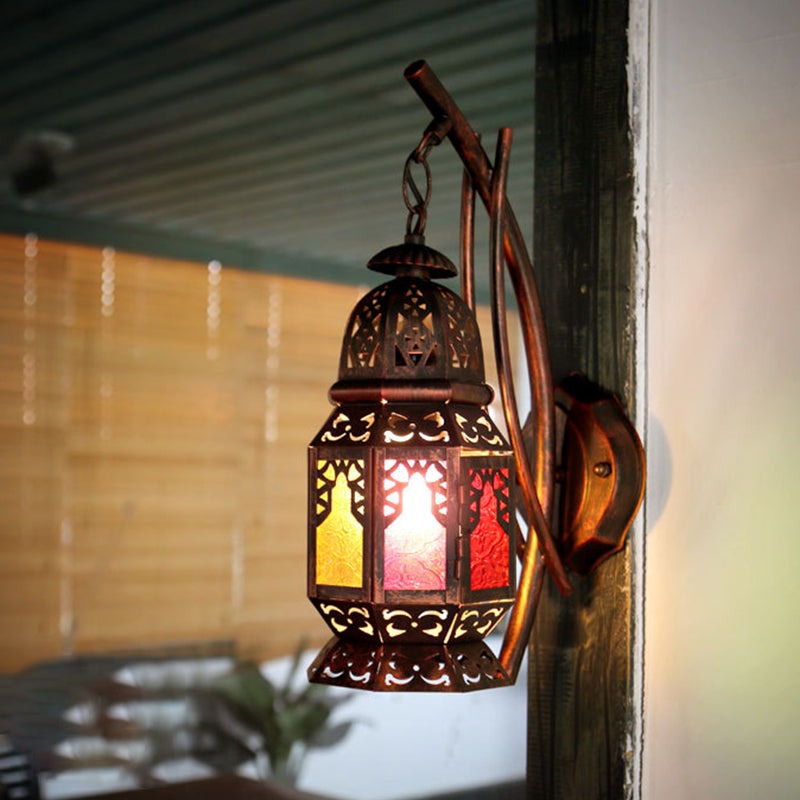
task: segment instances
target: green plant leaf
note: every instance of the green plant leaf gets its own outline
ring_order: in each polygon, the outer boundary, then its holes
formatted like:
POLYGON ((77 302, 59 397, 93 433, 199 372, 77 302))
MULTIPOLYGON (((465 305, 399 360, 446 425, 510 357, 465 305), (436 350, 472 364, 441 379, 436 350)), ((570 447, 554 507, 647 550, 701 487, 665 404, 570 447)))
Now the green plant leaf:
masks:
POLYGON ((254 757, 250 749, 237 739, 232 737, 223 731, 215 730, 212 726, 208 726, 213 734, 214 746, 206 745, 192 752, 192 756, 203 763, 209 766, 217 772, 231 772, 254 757))
POLYGON ((307 647, 307 637, 303 636, 294 652, 291 663, 282 688, 279 694, 284 697, 290 697, 291 689, 296 674, 299 668, 303 653, 307 647))
POLYGON ((326 728, 332 709, 352 698, 349 694, 330 693, 327 687, 308 684, 299 689, 292 689, 306 644, 301 642, 290 664, 287 676, 278 688, 263 675, 257 665, 250 663, 241 663, 230 673, 221 677, 215 682, 213 695, 217 698, 216 728, 225 733, 253 753, 263 752, 268 757, 273 774, 280 774, 296 761, 296 767, 301 763, 304 750, 310 747, 331 747, 341 742, 353 723, 347 722, 326 728), (227 710, 228 718, 226 723, 223 710, 227 710))
POLYGON ((267 744, 279 738, 280 732, 275 710, 276 693, 273 684, 265 678, 256 665, 246 663, 239 666, 232 672, 217 679, 214 686, 231 708, 241 719, 263 735, 267 744))
POLYGON ((315 748, 327 748, 335 746, 342 742, 349 732, 354 724, 354 720, 349 720, 319 730, 316 734, 308 740, 308 746, 315 748))
POLYGON ((279 714, 280 725, 286 739, 292 742, 307 742, 319 731, 324 727, 330 714, 330 709, 320 703, 296 705, 282 710, 279 714))

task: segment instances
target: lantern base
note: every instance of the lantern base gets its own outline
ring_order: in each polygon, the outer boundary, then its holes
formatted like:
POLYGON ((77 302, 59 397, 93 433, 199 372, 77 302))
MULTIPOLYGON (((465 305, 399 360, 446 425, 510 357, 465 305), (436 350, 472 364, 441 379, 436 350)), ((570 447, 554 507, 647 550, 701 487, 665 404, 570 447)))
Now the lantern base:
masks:
POLYGON ((488 688, 513 685, 513 682, 485 642, 474 642, 456 645, 403 645, 360 642, 334 637, 323 647, 307 671, 310 682, 364 690, 391 692, 466 692, 488 688))

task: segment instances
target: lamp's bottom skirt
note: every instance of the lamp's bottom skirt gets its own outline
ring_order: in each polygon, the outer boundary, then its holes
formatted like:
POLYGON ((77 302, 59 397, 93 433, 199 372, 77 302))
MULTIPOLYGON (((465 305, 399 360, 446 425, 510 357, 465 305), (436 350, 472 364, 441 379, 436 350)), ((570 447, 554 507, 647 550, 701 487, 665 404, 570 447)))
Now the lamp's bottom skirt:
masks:
POLYGON ((512 681, 488 646, 483 641, 456 645, 398 645, 360 642, 334 637, 323 647, 307 671, 310 682, 375 691, 464 692, 511 685, 512 681))

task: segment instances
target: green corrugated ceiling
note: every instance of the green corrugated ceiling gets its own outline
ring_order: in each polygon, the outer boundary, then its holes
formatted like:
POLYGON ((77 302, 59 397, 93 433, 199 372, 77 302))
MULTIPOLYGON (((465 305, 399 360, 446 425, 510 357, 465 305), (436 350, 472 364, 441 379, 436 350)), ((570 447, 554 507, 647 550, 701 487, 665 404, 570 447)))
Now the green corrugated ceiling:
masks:
MULTIPOLYGON (((0 10, 0 230, 21 230, 148 251, 236 262, 241 266, 356 282, 374 282, 362 266, 376 250, 401 240, 406 218, 399 186, 403 163, 430 118, 402 76, 405 65, 421 57, 429 61, 493 152, 497 127, 510 124, 515 130, 509 193, 524 231, 530 239, 532 208, 534 1, 530 0, 438 0, 426 3, 363 0, 259 2, 251 0, 21 0, 0 10), (32 162, 43 149, 52 161, 56 180, 50 187, 21 197, 10 178, 32 162)), ((437 148, 430 157, 434 180, 428 242, 455 257, 461 166, 449 145, 437 148)))

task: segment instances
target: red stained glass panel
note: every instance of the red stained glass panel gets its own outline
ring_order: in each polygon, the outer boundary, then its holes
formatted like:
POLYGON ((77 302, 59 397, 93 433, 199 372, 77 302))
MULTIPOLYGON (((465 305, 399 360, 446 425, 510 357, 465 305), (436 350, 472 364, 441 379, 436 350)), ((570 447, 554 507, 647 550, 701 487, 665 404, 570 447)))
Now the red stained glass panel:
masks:
POLYGON ((508 500, 509 496, 508 469, 497 470, 473 470, 470 474, 472 512, 477 521, 470 535, 470 584, 472 590, 508 587, 510 580, 509 569, 508 500))

